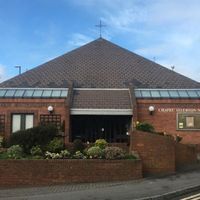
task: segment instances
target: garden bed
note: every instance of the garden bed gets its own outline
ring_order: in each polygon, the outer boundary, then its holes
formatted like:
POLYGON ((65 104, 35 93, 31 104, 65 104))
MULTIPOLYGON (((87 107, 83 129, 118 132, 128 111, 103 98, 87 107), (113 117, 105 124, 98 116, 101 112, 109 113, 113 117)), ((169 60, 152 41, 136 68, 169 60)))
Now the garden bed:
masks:
POLYGON ((138 179, 142 178, 142 165, 140 160, 116 160, 94 159, 62 159, 57 160, 0 160, 0 169, 1 173, 0 178, 0 187, 9 187, 32 186, 39 186, 57 184, 84 183, 95 182, 120 181, 124 181, 138 179))

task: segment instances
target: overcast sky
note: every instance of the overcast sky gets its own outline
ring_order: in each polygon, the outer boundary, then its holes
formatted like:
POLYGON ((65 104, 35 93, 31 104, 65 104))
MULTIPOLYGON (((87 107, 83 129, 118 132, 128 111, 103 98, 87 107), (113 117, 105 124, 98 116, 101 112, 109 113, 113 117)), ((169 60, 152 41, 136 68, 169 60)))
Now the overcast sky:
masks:
POLYGON ((176 71, 200 82, 200 0, 0 0, 0 82, 18 74, 18 70, 14 66, 18 65, 22 66, 23 72, 82 45, 99 37, 99 31, 95 26, 100 20, 108 26, 102 30, 102 34, 104 38, 119 45, 158 63, 168 68, 175 66, 176 71))

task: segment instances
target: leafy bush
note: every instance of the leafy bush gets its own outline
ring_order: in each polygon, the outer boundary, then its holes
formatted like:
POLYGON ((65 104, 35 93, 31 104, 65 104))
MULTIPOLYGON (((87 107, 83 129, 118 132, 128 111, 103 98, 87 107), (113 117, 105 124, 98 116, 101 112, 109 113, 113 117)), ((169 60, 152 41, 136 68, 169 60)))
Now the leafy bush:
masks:
POLYGON ((48 151, 46 151, 45 155, 47 160, 48 159, 60 159, 63 157, 58 153, 52 153, 48 151))
POLYGON ((62 155, 58 153, 52 153, 48 151, 46 151, 45 155, 46 159, 61 159, 62 157, 62 155))
POLYGON ((76 151, 74 155, 73 154, 73 158, 78 159, 82 159, 86 158, 84 154, 79 151, 76 151))
POLYGON ((42 151, 40 147, 41 146, 36 145, 38 146, 33 146, 30 151, 31 155, 34 156, 41 156, 42 155, 42 151))
POLYGON ((64 143, 63 139, 58 138, 54 138, 54 139, 50 141, 48 145, 46 146, 46 150, 52 152, 57 153, 64 149, 64 143))
POLYGON ((101 139, 99 139, 95 141, 95 146, 102 148, 100 149, 105 149, 108 144, 106 141, 107 140, 101 139))
POLYGON ((51 125, 47 125, 49 126, 40 126, 34 127, 30 129, 18 131, 18 132, 12 134, 9 141, 10 146, 15 145, 21 145, 26 153, 29 153, 31 148, 34 146, 40 145, 41 147, 41 148, 45 146, 47 144, 57 135, 58 131, 56 127, 51 125))
POLYGON ((65 149, 66 150, 62 150, 60 153, 61 157, 65 159, 66 158, 70 158, 70 152, 69 151, 65 149))
POLYGON ((15 145, 11 146, 11 147, 7 149, 7 157, 13 159, 19 159, 23 157, 23 151, 22 147, 21 147, 18 145, 15 145))
POLYGON ((146 132, 154 132, 154 127, 150 124, 146 122, 141 122, 143 123, 137 123, 136 128, 138 130, 146 132))
POLYGON ((125 158, 125 153, 123 149, 119 147, 106 147, 105 150, 105 158, 108 159, 121 159, 125 158))
POLYGON ((90 158, 103 158, 104 156, 104 151, 99 147, 97 146, 93 146, 95 147, 90 147, 87 151, 87 156, 90 158))
POLYGON ((182 137, 178 135, 175 135, 174 138, 175 142, 180 142, 182 139, 182 137))
POLYGON ((138 153, 135 151, 131 151, 130 153, 125 155, 125 159, 135 159, 133 160, 138 159, 140 158, 138 153))
POLYGON ((3 160, 8 158, 7 152, 0 152, 0 160, 3 159, 3 160))
POLYGON ((4 139, 1 135, 0 137, 0 148, 4 147, 3 146, 4 139))
POLYGON ((133 160, 137 159, 134 155, 130 154, 126 154, 124 158, 127 159, 133 160))
POLYGON ((80 139, 75 139, 73 142, 72 154, 73 153, 74 153, 78 151, 83 152, 83 151, 85 148, 84 144, 83 143, 80 139))

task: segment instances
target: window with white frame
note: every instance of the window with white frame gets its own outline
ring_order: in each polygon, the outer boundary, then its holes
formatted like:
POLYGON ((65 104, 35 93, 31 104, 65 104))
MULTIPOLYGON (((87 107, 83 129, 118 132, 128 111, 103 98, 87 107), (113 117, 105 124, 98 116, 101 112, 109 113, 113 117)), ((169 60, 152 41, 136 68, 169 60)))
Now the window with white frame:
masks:
POLYGON ((12 133, 13 133, 20 130, 25 130, 33 127, 33 123, 34 115, 32 114, 28 114, 24 113, 26 114, 12 114, 12 133))
POLYGON ((177 129, 180 130, 200 130, 200 113, 178 113, 177 118, 177 129))

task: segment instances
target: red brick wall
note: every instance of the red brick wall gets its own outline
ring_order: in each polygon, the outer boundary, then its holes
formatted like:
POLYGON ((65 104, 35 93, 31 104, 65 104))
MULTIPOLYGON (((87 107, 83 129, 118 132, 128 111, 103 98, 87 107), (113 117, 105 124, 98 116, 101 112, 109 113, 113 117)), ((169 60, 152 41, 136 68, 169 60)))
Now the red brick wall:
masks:
POLYGON ((137 151, 141 158, 143 166, 143 171, 144 175, 150 175, 167 174, 175 172, 175 153, 173 140, 167 137, 157 135, 149 133, 139 131, 135 131, 132 136, 131 139, 131 150, 137 151))
POLYGON ((180 169, 184 167, 189 165, 196 164, 197 162, 197 148, 196 150, 195 146, 190 146, 178 143, 175 144, 176 167, 178 169, 180 169))
POLYGON ((143 171, 144 175, 153 175, 173 173, 177 169, 183 169, 189 166, 193 165, 197 163, 197 154, 199 149, 197 145, 193 145, 193 146, 185 144, 181 144, 176 142, 172 138, 151 133, 138 131, 134 131, 131 136, 131 140, 130 149, 131 150, 137 151, 141 158, 143 166, 143 171))
POLYGON ((152 124, 155 127, 156 131, 160 131, 169 133, 170 134, 179 135, 183 137, 182 143, 191 144, 200 144, 200 131, 186 131, 176 130, 177 128, 176 119, 178 110, 176 109, 195 109, 200 111, 200 100, 188 99, 183 100, 183 99, 160 99, 155 100, 151 99, 138 99, 137 102, 137 112, 138 120, 141 122, 148 122, 152 124), (151 105, 155 106, 155 111, 152 116, 149 114, 148 107, 151 105), (170 108, 173 110, 169 110, 161 111, 162 108, 170 108))
POLYGON ((47 110, 47 106, 52 105, 54 108, 54 113, 56 114, 60 114, 61 116, 61 121, 65 120, 65 142, 69 142, 69 106, 65 101, 67 100, 63 99, 0 99, 0 114, 4 114, 6 118, 5 119, 5 125, 6 125, 5 129, 5 133, 2 134, 8 139, 11 133, 11 117, 13 113, 33 113, 34 115, 34 126, 38 125, 38 124, 40 120, 40 115, 43 114, 49 114, 47 110))
POLYGON ((142 166, 140 160, 110 160, 112 161, 104 160, 0 160, 0 187, 30 186, 45 185, 57 184, 72 183, 94 182, 115 181, 130 180, 142 178, 142 166))

